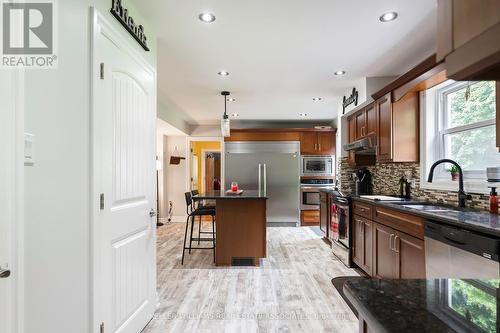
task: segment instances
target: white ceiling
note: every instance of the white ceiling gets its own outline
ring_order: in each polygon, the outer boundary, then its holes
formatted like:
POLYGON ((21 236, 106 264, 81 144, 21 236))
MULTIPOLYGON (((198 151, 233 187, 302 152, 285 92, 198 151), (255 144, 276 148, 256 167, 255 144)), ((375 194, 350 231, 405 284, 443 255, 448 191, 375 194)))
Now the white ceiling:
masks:
POLYGON ((301 119, 299 113, 308 113, 307 119, 332 119, 336 116, 339 100, 355 81, 363 77, 398 75, 433 53, 435 48, 436 0, 251 0, 204 0, 136 0, 137 5, 158 34, 158 94, 160 102, 182 109, 196 124, 212 124, 218 122, 223 111, 223 100, 220 90, 229 90, 237 101, 228 104, 228 112, 241 114, 239 119, 262 120, 288 120, 301 119), (377 18, 386 11, 396 11, 400 14, 396 21, 382 24, 377 18), (198 20, 198 14, 205 11, 213 12, 216 16, 215 23, 207 24, 198 20), (349 73, 343 78, 334 77, 333 72, 342 68, 349 73), (230 72, 229 77, 220 77, 216 73, 222 70, 230 72), (323 97, 321 102, 313 102, 312 97, 323 97))

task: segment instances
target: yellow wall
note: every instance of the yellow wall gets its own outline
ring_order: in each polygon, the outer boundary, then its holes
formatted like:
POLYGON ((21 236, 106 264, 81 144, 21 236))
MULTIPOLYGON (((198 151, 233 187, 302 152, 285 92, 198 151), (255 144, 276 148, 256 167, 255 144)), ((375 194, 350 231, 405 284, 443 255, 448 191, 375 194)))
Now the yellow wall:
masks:
POLYGON ((197 156, 198 158, 198 189, 201 193, 202 185, 202 181, 203 177, 202 172, 202 151, 205 150, 209 150, 220 151, 221 147, 220 142, 216 141, 194 141, 193 143, 192 141, 193 154, 197 156))

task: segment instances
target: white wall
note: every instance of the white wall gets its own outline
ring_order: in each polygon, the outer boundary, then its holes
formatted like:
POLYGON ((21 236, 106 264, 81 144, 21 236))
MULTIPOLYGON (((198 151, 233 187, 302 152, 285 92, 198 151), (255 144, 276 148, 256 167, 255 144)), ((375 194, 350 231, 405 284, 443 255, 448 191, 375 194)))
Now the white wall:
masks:
POLYGON ((168 164, 166 167, 167 195, 168 200, 173 202, 173 221, 178 222, 185 221, 186 211, 186 206, 184 197, 184 193, 188 190, 187 185, 187 163, 189 163, 189 150, 187 146, 187 140, 186 136, 167 136, 167 155, 169 160, 171 155, 179 155, 187 158, 181 161, 179 165, 172 165, 168 164))
MULTIPOLYGON (((93 5, 120 31, 143 51, 109 12, 111 0, 73 0, 69 1, 57 1, 58 39, 58 70, 30 70, 26 71, 25 131, 35 134, 36 164, 32 167, 25 167, 25 321, 26 333, 90 333, 90 224, 89 205, 90 153, 89 72, 90 50, 89 7, 93 5)), ((136 22, 143 22, 151 51, 147 55, 148 60, 156 67, 156 52, 155 37, 149 25, 136 12, 129 1, 125 0, 121 3, 129 9, 136 22)))

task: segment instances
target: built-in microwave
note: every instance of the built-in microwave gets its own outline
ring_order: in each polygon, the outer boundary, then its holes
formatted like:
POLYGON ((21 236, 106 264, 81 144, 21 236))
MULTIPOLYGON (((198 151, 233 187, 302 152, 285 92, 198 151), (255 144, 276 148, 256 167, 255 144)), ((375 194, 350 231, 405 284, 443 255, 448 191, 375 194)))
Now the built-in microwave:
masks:
POLYGON ((335 168, 334 163, 335 163, 335 159, 333 155, 328 155, 324 156, 301 156, 301 176, 334 176, 335 172, 335 168))

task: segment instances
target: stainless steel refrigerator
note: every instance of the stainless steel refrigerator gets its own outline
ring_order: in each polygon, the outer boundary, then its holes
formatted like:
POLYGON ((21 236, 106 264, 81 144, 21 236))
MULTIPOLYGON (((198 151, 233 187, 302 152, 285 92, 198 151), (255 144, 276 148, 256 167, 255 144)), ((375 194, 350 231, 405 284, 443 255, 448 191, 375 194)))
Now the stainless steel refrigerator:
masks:
POLYGON ((229 142, 225 143, 225 188, 228 189, 233 181, 237 182, 240 189, 247 190, 264 190, 269 198, 267 204, 267 221, 269 225, 299 225, 300 217, 300 143, 295 141, 271 142, 229 142))

